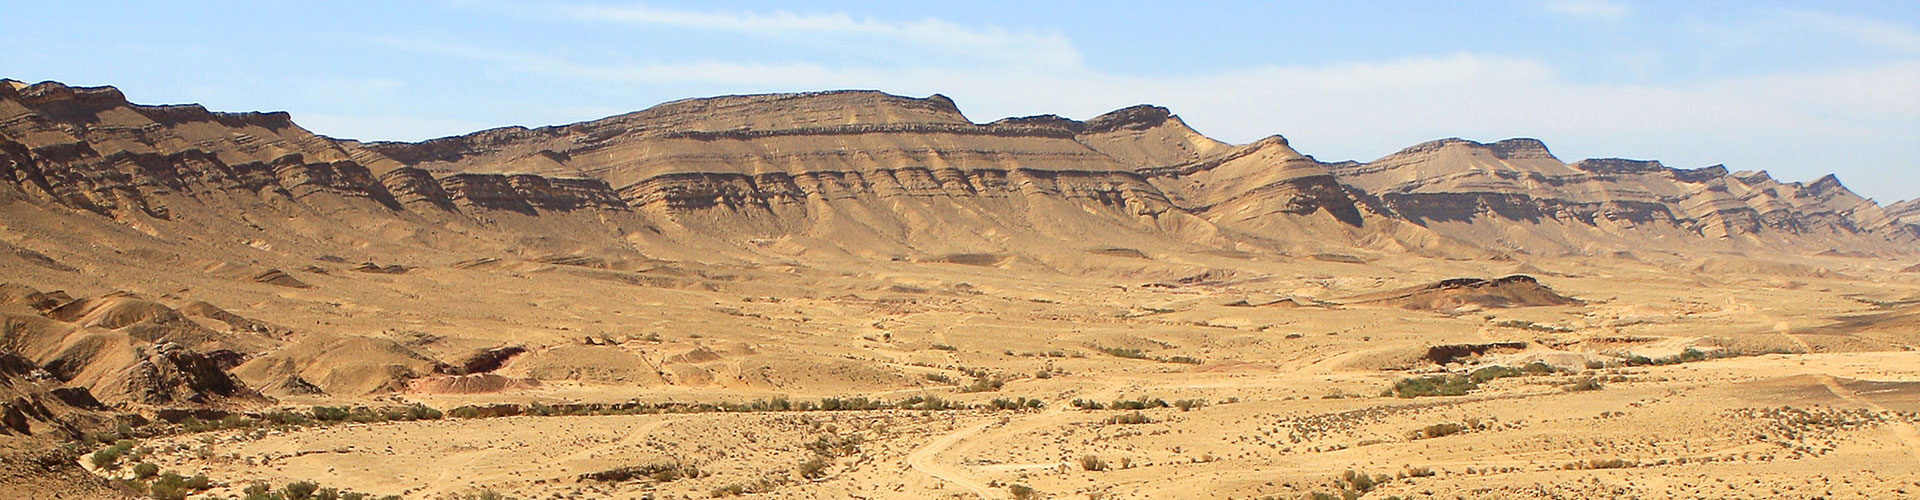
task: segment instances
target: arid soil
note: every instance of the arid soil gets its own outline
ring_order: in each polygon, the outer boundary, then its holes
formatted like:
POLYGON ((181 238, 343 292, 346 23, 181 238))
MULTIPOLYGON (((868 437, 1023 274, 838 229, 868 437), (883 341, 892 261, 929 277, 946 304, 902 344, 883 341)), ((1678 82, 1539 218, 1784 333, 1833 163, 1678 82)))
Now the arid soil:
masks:
POLYGON ((1920 495, 1920 284, 1910 203, 1880 207, 1827 178, 1804 184, 1718 167, 1679 169, 1637 160, 1558 161, 1537 141, 1432 141, 1372 162, 1322 162, 1293 151, 1281 137, 1233 146, 1201 136, 1162 108, 1131 107, 1083 122, 1045 115, 974 124, 949 100, 851 92, 700 98, 577 125, 497 129, 417 144, 361 143, 310 135, 282 113, 213 113, 196 106, 133 106, 117 90, 0 83, 0 443, 0 498, 753 498, 1364 499, 1903 498, 1920 495))

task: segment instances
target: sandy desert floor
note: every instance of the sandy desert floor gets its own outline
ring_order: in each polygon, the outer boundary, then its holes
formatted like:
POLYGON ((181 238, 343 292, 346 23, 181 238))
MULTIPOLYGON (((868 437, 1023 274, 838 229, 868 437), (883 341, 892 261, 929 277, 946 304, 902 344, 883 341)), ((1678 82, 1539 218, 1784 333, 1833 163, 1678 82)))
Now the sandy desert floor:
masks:
POLYGON ((547 264, 423 265, 409 274, 295 273, 313 288, 258 287, 260 295, 192 296, 296 332, 337 331, 400 341, 435 356, 506 345, 525 348, 491 373, 537 385, 471 393, 427 390, 279 397, 285 408, 421 403, 444 410, 466 405, 689 404, 863 397, 886 401, 929 396, 956 403, 953 409, 702 411, 591 415, 535 415, 239 429, 175 434, 142 442, 161 469, 210 475, 218 486, 210 494, 239 496, 246 484, 303 481, 378 495, 435 498, 493 492, 516 498, 955 498, 1258 499, 1350 494, 1373 498, 1896 498, 1920 495, 1920 334, 1911 318, 1920 281, 1889 261, 1836 258, 1811 263, 1839 271, 1809 275, 1710 272, 1635 261, 1545 260, 1526 264, 1542 284, 1580 303, 1503 309, 1460 303, 1435 311, 1361 299, 1446 278, 1507 275, 1517 264, 1413 259, 1352 263, 1203 256, 1219 272, 1190 279, 1091 277, 1005 266, 887 262, 868 268, 675 269, 667 265, 619 272, 547 264), (1392 394, 1397 381, 1541 362, 1555 370, 1488 380, 1461 395, 1408 397, 1392 394), (994 409, 992 399, 1038 399, 1032 407, 994 409), (1169 406, 1113 410, 1114 402, 1144 399, 1169 406), (1633 356, 1677 362, 1634 365, 1633 356), (587 279, 612 274, 646 280, 587 279))

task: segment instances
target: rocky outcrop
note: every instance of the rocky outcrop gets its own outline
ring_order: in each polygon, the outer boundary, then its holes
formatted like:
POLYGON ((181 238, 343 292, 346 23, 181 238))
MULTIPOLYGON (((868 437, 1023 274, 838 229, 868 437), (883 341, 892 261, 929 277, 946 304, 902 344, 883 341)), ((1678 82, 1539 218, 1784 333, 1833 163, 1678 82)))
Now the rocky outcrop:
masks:
MULTIPOLYGON (((1849 191, 1831 176, 1808 183, 1783 183, 1762 172, 1730 172, 1722 166, 1678 170, 1655 161, 1606 158, 1564 163, 1537 139, 1511 139, 1487 144, 1454 138, 1419 144, 1371 162, 1324 163, 1294 150, 1280 135, 1237 147, 1205 137, 1164 107, 1127 107, 1084 121, 1046 114, 975 124, 944 96, 913 98, 863 90, 687 99, 594 121, 536 128, 508 127, 415 143, 337 141, 299 129, 285 113, 213 113, 197 106, 130 105, 116 89, 9 83, 0 87, 0 180, 14 189, 0 194, 114 216, 137 214, 164 219, 195 203, 221 213, 274 209, 274 217, 235 216, 246 230, 265 230, 255 220, 354 213, 340 225, 429 240, 447 237, 441 222, 465 216, 500 230, 539 232, 548 228, 485 215, 595 212, 607 234, 528 234, 512 238, 591 246, 631 244, 620 235, 668 226, 742 243, 787 235, 890 240, 899 246, 867 253, 991 251, 1011 236, 1079 241, 1125 233, 1165 239, 1168 244, 1251 245, 1279 249, 1324 237, 1333 246, 1475 245, 1498 252, 1593 253, 1656 244, 1688 252, 1703 242, 1730 250, 1758 247, 1811 251, 1910 252, 1920 239, 1920 207, 1911 202, 1884 208, 1849 191)), ((1304 256, 1329 251, 1301 247, 1304 256)))
POLYGON ((626 208, 609 187, 595 179, 561 179, 522 174, 495 181, 501 189, 449 192, 447 184, 467 188, 468 182, 437 180, 422 170, 401 168, 376 177, 363 160, 392 161, 298 128, 286 113, 215 113, 198 106, 148 106, 131 104, 113 87, 71 87, 49 82, 33 85, 0 85, 0 180, 32 198, 108 216, 134 212, 161 219, 171 218, 172 204, 202 202, 228 205, 211 198, 256 197, 319 207, 318 211, 331 212, 343 200, 367 200, 369 208, 403 212, 410 203, 450 211, 456 199, 482 199, 467 208, 559 211, 626 208), (331 200, 309 199, 319 194, 331 200))
POLYGON ((190 403, 209 404, 221 399, 256 396, 258 395, 231 377, 212 360, 201 354, 172 343, 158 343, 148 349, 146 357, 130 368, 119 393, 134 401, 150 404, 190 403))
MULTIPOLYGON (((1808 184, 1779 182, 1764 173, 1729 173, 1723 166, 1678 170, 1655 161, 1606 158, 1563 164, 1535 139, 1515 139, 1485 144, 1455 138, 1417 145, 1372 162, 1340 165, 1332 169, 1341 182, 1378 199, 1392 215, 1470 240, 1484 240, 1501 226, 1513 223, 1579 228, 1600 238, 1621 242, 1642 240, 1663 234, 1718 240, 1734 238, 1759 244, 1794 246, 1810 250, 1865 244, 1886 252, 1916 241, 1912 234, 1896 230, 1893 219, 1873 203, 1852 193, 1831 176, 1808 184)), ((1519 248, 1552 251, 1553 245, 1569 251, 1596 240, 1576 241, 1549 235, 1542 231, 1533 241, 1513 243, 1519 248)))
POLYGON ((455 205, 472 209, 513 211, 536 216, 539 210, 556 211, 569 211, 587 208, 625 210, 629 207, 605 182, 591 179, 552 179, 534 175, 456 174, 441 179, 441 187, 455 205))

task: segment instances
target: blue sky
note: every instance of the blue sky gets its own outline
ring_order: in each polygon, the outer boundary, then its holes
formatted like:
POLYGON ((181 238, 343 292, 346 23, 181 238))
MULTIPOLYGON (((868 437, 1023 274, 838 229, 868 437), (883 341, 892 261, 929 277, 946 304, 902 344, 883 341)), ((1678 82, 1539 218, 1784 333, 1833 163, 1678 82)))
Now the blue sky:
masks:
POLYGON ((1767 170, 1783 180, 1809 180, 1834 171, 1854 190, 1886 202, 1920 196, 1920 2, 1639 2, 1611 0, 1480 2, 963 2, 939 7, 906 2, 753 3, 424 1, 420 2, 0 2, 0 78, 118 86, 138 103, 198 102, 217 110, 287 110, 307 129, 341 138, 416 140, 506 125, 536 126, 588 120, 682 98, 737 93, 867 88, 914 96, 948 94, 975 121, 1048 112, 1082 119, 1139 102, 1168 106, 1203 133, 1238 144, 1278 133, 1321 160, 1373 159, 1417 142, 1455 136, 1485 141, 1514 137, 1540 137, 1564 160, 1611 156, 1658 159, 1685 168, 1723 163, 1736 170, 1767 170))

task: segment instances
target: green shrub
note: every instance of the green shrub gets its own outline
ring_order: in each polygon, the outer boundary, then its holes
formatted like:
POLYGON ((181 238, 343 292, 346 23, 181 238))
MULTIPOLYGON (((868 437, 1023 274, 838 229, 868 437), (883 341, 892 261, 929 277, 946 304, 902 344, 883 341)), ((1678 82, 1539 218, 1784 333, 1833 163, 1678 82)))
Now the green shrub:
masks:
POLYGON ((157 500, 183 500, 193 491, 202 490, 207 488, 194 488, 189 480, 173 472, 167 472, 154 481, 148 488, 151 497, 157 500))
POLYGON ((159 467, 153 463, 147 462, 143 462, 136 465, 132 469, 136 479, 145 480, 156 476, 159 472, 159 467))
POLYGON ((113 446, 96 451, 90 455, 89 459, 91 464, 97 468, 108 470, 117 469, 117 461, 125 451, 117 446, 113 446))
POLYGON ((306 500, 312 497, 319 488, 316 483, 309 481, 300 481, 289 483, 282 487, 281 493, 288 500, 306 500))
POLYGON ((311 412, 314 419, 324 422, 337 422, 345 420, 349 417, 350 413, 349 409, 344 407, 313 406, 311 412))
POLYGON ((717 487, 710 491, 710 496, 715 498, 737 496, 745 494, 770 492, 782 483, 766 479, 761 479, 755 482, 733 483, 717 487))
POLYGON ((974 383, 960 391, 964 392, 984 392, 997 391, 1004 386, 1005 381, 998 377, 982 377, 976 379, 974 383))
POLYGON ((1113 347, 1097 346, 1096 349, 1107 354, 1118 357, 1132 359, 1150 359, 1150 356, 1138 349, 1113 347))
POLYGON ((814 457, 802 462, 797 466, 796 470, 801 477, 808 479, 817 479, 824 477, 827 464, 822 458, 814 457))
POLYGON ((269 484, 265 482, 256 482, 249 485, 243 490, 244 495, 243 500, 284 500, 283 496, 272 492, 269 484))
POLYGON ((506 496, 488 489, 482 489, 476 492, 471 492, 461 496, 460 500, 507 500, 506 496))
POLYGON ((1467 427, 1457 423, 1441 423, 1427 426, 1414 431, 1410 437, 1413 439, 1424 439, 1444 437, 1466 431, 1467 427))
POLYGON ((1181 355, 1164 358, 1159 360, 1163 362, 1182 364, 1198 365, 1203 364, 1203 360, 1193 357, 1181 355))

